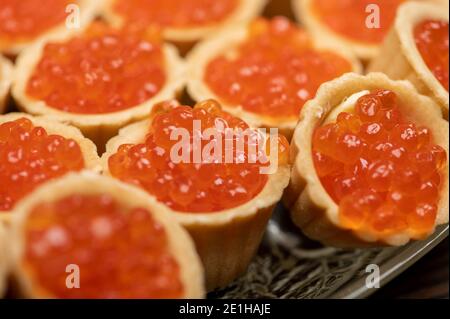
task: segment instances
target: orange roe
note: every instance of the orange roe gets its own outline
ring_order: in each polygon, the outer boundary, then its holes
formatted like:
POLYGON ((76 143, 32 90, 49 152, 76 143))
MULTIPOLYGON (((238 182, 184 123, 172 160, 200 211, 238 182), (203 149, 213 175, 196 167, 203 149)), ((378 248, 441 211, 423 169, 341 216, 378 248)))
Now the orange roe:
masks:
POLYGON ((312 0, 312 9, 320 20, 328 27, 335 32, 351 40, 371 44, 378 44, 382 42, 393 24, 396 16, 397 8, 406 0, 336 0, 332 1, 328 0, 312 0), (370 28, 374 22, 371 18, 374 12, 370 5, 375 5, 379 7, 380 28, 370 28))
POLYGON ((421 23, 415 27, 414 34, 417 47, 426 64, 445 89, 449 91, 449 26, 448 22, 442 21, 428 20, 421 23))
POLYGON ((145 26, 153 24, 163 27, 185 28, 192 27, 200 27, 219 23, 224 20, 233 13, 239 4, 239 0, 191 0, 187 1, 171 0, 116 0, 113 9, 127 24, 135 24, 145 26))
POLYGON ((118 30, 110 28, 101 23, 94 23, 84 35, 73 38, 63 43, 50 43, 45 46, 43 54, 26 87, 27 94, 36 99, 45 101, 48 106, 63 111, 82 114, 101 114, 120 111, 142 104, 156 95, 164 85, 166 80, 164 57, 159 37, 149 31, 145 33, 129 30, 118 30))
POLYGON ((215 94, 228 104, 242 107, 248 111, 267 116, 281 118, 296 118, 305 102, 314 97, 320 85, 341 75, 352 70, 351 64, 345 59, 333 53, 314 49, 311 40, 303 30, 299 29, 285 18, 278 17, 270 21, 260 19, 251 24, 249 31, 249 38, 234 51, 218 56, 209 63, 205 71, 205 81, 215 94))
POLYGON ((44 128, 33 125, 29 119, 22 118, 17 120, 0 124, 0 211, 7 211, 12 209, 17 201, 31 192, 42 183, 54 178, 59 177, 71 171, 80 171, 85 167, 83 155, 79 146, 76 141, 57 135, 48 135, 44 128))
POLYGON ((340 219, 345 228, 356 230, 367 230, 382 234, 391 234, 408 230, 419 235, 427 234, 433 230, 436 218, 441 186, 445 178, 444 171, 447 161, 446 151, 441 147, 433 143, 433 136, 427 127, 416 125, 403 117, 398 107, 396 93, 386 90, 378 90, 360 98, 355 107, 355 113, 340 113, 335 122, 316 129, 313 139, 313 152, 316 171, 324 187, 333 199, 340 207, 340 219))
MULTIPOLYGON (((260 147, 256 149, 259 153, 251 152, 250 145, 255 145, 262 136, 257 134, 255 130, 247 137, 238 134, 226 135, 226 128, 232 128, 231 132, 246 131, 249 127, 245 122, 222 111, 219 104, 214 101, 208 101, 197 104, 194 109, 186 106, 167 108, 156 116, 151 125, 150 131, 143 143, 135 145, 122 145, 109 160, 109 170, 112 175, 121 180, 141 187, 156 196, 158 200, 176 211, 201 213, 215 212, 245 204, 260 193, 268 181, 268 176, 259 170, 270 163, 260 160, 270 153, 260 147), (177 163, 172 160, 171 152, 178 141, 169 139, 172 131, 185 127, 190 137, 188 159, 177 163), (194 136, 199 137, 209 128, 214 128, 219 135, 215 137, 204 137, 200 144, 193 144, 194 136), (201 146, 201 153, 213 157, 215 153, 217 157, 209 159, 202 155, 200 159, 194 157, 194 145, 201 146), (217 155, 214 150, 206 148, 215 141, 220 144, 221 154, 217 155), (200 121, 201 126, 194 128, 194 120, 200 121), (231 143, 226 145, 225 136, 231 143), (238 142, 244 146, 238 149, 238 142)), ((289 143, 281 134, 278 138, 278 164, 284 164, 288 162, 289 143)))
POLYGON ((25 226, 25 253, 23 265, 35 284, 56 298, 73 299, 88 299, 125 298, 129 299, 178 298, 182 297, 183 291, 178 264, 168 250, 169 246, 167 235, 162 225, 155 221, 147 209, 137 207, 132 209, 124 208, 109 195, 76 195, 66 197, 55 202, 38 204, 31 212, 25 226), (79 267, 80 289, 67 289, 66 282, 69 274, 65 271, 68 265, 75 265, 79 267))
POLYGON ((59 24, 63 23, 67 16, 66 9, 67 5, 74 2, 69 0, 0 0, 0 43, 14 43, 27 41, 35 38, 55 27, 59 24))

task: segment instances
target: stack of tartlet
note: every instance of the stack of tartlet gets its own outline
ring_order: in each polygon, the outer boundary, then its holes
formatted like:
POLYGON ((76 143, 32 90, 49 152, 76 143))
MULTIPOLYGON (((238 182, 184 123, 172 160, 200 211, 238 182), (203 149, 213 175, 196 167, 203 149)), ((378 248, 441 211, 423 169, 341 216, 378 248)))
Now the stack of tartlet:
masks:
MULTIPOLYGON (((225 287, 245 272, 260 244, 275 206, 282 200, 294 222, 305 235, 324 244, 338 247, 397 246, 429 237, 437 226, 448 223, 448 13, 444 13, 442 1, 381 1, 374 8, 369 1, 292 0, 292 10, 302 27, 285 17, 261 18, 267 1, 221 0, 154 1, 136 0, 69 1, 59 0, 6 0, 0 14, 0 53, 0 131, 0 294, 4 292, 9 276, 18 297, 59 298, 203 298, 206 291, 225 287), (376 26, 378 9, 381 13, 381 28, 376 26), (254 145, 261 146, 256 156, 251 152, 254 145)), ((287 11, 286 2, 271 2, 266 13, 287 11)))

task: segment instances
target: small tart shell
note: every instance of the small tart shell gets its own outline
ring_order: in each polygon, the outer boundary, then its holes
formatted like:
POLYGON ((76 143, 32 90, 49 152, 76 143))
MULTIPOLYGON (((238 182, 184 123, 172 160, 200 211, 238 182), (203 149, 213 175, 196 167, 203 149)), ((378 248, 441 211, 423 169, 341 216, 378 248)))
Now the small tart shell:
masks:
POLYGON ((6 291, 7 285, 7 277, 9 269, 9 256, 7 253, 7 236, 5 227, 0 223, 0 297, 1 299, 4 295, 6 291))
MULTIPOLYGON (((26 42, 21 42, 13 44, 2 43, 0 38, 0 52, 13 57, 17 56, 20 52, 36 41, 54 34, 69 34, 75 31, 75 29, 66 28, 65 21, 64 22, 43 33, 42 35, 26 42)), ((79 15, 80 29, 83 29, 89 25, 96 17, 104 0, 79 0, 75 2, 79 7, 79 15)))
POLYGON ((174 98, 181 92, 185 84, 185 66, 175 47, 169 44, 162 44, 165 57, 166 79, 166 83, 156 95, 144 103, 116 112, 101 114, 80 114, 67 112, 51 107, 41 100, 37 100, 27 95, 26 88, 30 78, 41 58, 45 44, 52 42, 63 42, 68 40, 77 34, 70 34, 64 33, 56 36, 44 39, 36 43, 25 50, 20 54, 17 60, 12 88, 12 94, 19 108, 25 112, 37 115, 44 115, 57 121, 71 124, 79 128, 83 133, 87 137, 94 141, 102 151, 105 144, 112 136, 116 135, 119 129, 126 125, 143 119, 147 117, 152 107, 155 103, 174 98))
POLYGON ((444 116, 448 118, 449 104, 449 93, 436 78, 424 61, 415 43, 414 34, 414 29, 417 24, 428 19, 433 19, 449 21, 449 15, 448 10, 443 10, 442 6, 426 3, 411 2, 401 6, 398 13, 394 27, 391 31, 386 40, 379 55, 372 61, 369 67, 369 71, 379 71, 384 73, 393 79, 409 80, 420 92, 432 98, 440 105, 444 112, 444 116))
POLYGON ((153 218, 164 227, 169 243, 169 250, 177 262, 180 268, 180 279, 184 288, 183 298, 204 298, 204 291, 203 270, 192 241, 184 229, 177 224, 172 217, 165 213, 158 203, 151 197, 141 190, 113 179, 87 171, 79 174, 70 174, 60 179, 51 182, 40 188, 20 202, 15 209, 15 213, 11 226, 11 256, 14 281, 17 285, 19 294, 27 298, 53 298, 51 294, 43 290, 34 282, 27 275, 21 265, 24 248, 24 225, 32 208, 43 202, 51 202, 75 194, 91 195, 98 194, 108 194, 114 197, 120 204, 129 209, 141 207, 149 210, 153 218))
MULTIPOLYGON (((51 120, 45 117, 36 117, 23 113, 9 113, 5 115, 0 115, 0 124, 13 121, 22 118, 27 118, 36 126, 42 127, 46 130, 48 134, 53 134, 61 136, 68 139, 72 139, 76 141, 80 147, 84 158, 86 169, 100 173, 101 168, 100 161, 95 144, 91 141, 83 136, 79 129, 68 125, 51 120)), ((4 221, 7 225, 10 222, 13 211, 9 212, 4 212, 0 211, 0 224, 4 221)))
MULTIPOLYGON (((268 222, 272 215, 273 210, 277 202, 281 199, 283 191, 287 186, 289 181, 289 169, 287 165, 279 167, 276 173, 270 176, 263 190, 252 200, 238 207, 216 212, 200 213, 178 212, 164 206, 168 214, 173 215, 178 222, 187 229, 194 241, 198 252, 205 268, 206 276, 206 284, 208 291, 221 287, 225 287, 245 271, 256 252, 260 244, 268 222)), ((107 143, 106 152, 101 159, 104 174, 110 175, 108 161, 111 156, 116 153, 119 147, 124 144, 137 144, 143 142, 151 124, 151 120, 147 120, 130 125, 120 130, 119 135, 113 138, 107 143)))
MULTIPOLYGON (((230 16, 223 21, 218 23, 212 23, 208 26, 176 28, 165 28, 163 31, 164 38, 169 41, 180 45, 193 44, 198 41, 210 36, 220 29, 225 29, 240 23, 244 23, 258 16, 263 10, 268 0, 240 0, 237 8, 230 16)), ((123 18, 118 15, 114 12, 113 7, 115 0, 104 0, 102 15, 107 21, 116 26, 123 26, 124 23, 123 18)))
POLYGON ((11 62, 2 56, 0 54, 0 114, 4 113, 6 111, 8 98, 13 75, 13 66, 11 62))
MULTIPOLYGON (((406 244, 411 240, 424 238, 412 238, 411 234, 407 233, 398 234, 383 238, 378 237, 374 234, 355 232, 341 227, 339 217, 339 207, 332 199, 322 185, 315 169, 312 153, 312 139, 315 129, 323 124, 333 110, 349 97, 356 93, 366 90, 385 89, 393 91, 397 94, 402 114, 415 123, 426 126, 433 132, 434 142, 444 148, 448 155, 449 147, 449 125, 443 118, 439 106, 431 99, 418 93, 408 81, 392 81, 383 74, 379 73, 372 73, 366 76, 362 76, 355 74, 347 74, 335 80, 325 84, 320 88, 315 99, 308 102, 303 109, 300 121, 296 129, 291 146, 291 161, 293 165, 290 184, 283 199, 285 204, 290 210, 293 221, 309 237, 328 245, 348 248, 374 246, 398 246, 406 244)), ((444 172, 445 178, 440 196, 436 226, 448 223, 449 201, 448 163, 444 172)))
MULTIPOLYGON (((224 54, 224 52, 233 52, 233 50, 246 41, 248 37, 248 27, 245 25, 225 30, 220 34, 205 41, 199 44, 191 51, 187 57, 189 79, 188 80, 188 94, 196 101, 200 101, 212 98, 218 100, 222 105, 224 110, 244 120, 253 127, 274 128, 278 128, 283 135, 290 139, 298 121, 298 117, 274 118, 247 111, 241 106, 227 104, 221 97, 216 95, 204 80, 205 72, 210 62, 218 56, 224 54)), ((314 47, 319 50, 329 50, 341 56, 350 62, 354 72, 361 73, 363 68, 360 63, 350 52, 343 48, 338 49, 329 47, 320 41, 314 41, 314 47)))

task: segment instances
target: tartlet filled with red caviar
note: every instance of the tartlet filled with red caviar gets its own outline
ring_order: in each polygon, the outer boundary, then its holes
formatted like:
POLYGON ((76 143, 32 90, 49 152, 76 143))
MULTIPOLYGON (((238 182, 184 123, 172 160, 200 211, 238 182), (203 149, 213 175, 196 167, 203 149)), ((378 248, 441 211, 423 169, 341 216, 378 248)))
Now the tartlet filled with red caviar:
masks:
POLYGON ((259 19, 248 25, 229 29, 195 47, 188 57, 188 69, 190 76, 188 80, 188 92, 195 100, 200 101, 212 97, 221 102, 225 110, 241 118, 254 127, 277 127, 290 138, 297 122, 300 111, 305 102, 314 97, 318 87, 323 83, 350 71, 361 72, 361 67, 356 58, 345 50, 329 50, 326 46, 315 41, 304 30, 300 29, 283 17, 278 17, 271 20, 259 19))
POLYGON ((29 113, 48 116, 59 121, 71 123, 81 129, 85 135, 101 146, 111 137, 115 135, 120 127, 147 116, 154 102, 174 98, 183 87, 185 82, 184 65, 175 47, 161 41, 159 32, 151 30, 114 29, 101 22, 95 22, 86 30, 76 34, 53 38, 36 44, 26 50, 18 57, 12 91, 13 96, 21 108, 29 113))
POLYGON ((11 212, 17 202, 46 181, 59 177, 69 172, 88 169, 100 172, 100 165, 96 147, 89 139, 85 138, 77 128, 40 117, 33 117, 27 114, 19 113, 10 113, 0 116, 0 222, 4 220, 8 221, 11 217, 11 212))
POLYGON ((5 110, 7 106, 7 101, 10 90, 13 74, 13 67, 11 62, 2 56, 0 54, 0 114, 2 114, 5 110))
POLYGON ((189 236, 157 202, 143 191, 110 178, 87 172, 79 174, 71 174, 46 184, 31 194, 18 204, 11 226, 11 267, 13 271, 13 277, 19 295, 29 298, 98 299, 157 299, 200 298, 204 297, 203 271, 193 243, 189 236))
POLYGON ((380 47, 394 22, 397 10, 400 5, 409 0, 380 0, 376 1, 366 0, 293 0, 294 13, 299 21, 312 33, 321 41, 327 42, 331 45, 344 46, 350 49, 361 59, 367 61, 371 59, 377 55, 380 47))
POLYGON ((448 137, 449 131, 448 122, 443 119, 439 106, 431 99, 418 93, 408 81, 392 81, 379 72, 364 76, 349 74, 323 85, 319 90, 316 98, 305 105, 299 124, 295 131, 291 148, 294 161, 290 185, 284 199, 285 204, 289 207, 294 221, 306 235, 325 244, 342 247, 378 246, 389 245, 396 246, 405 244, 412 240, 421 240, 433 233, 436 226, 448 223, 448 137))
POLYGON ((6 231, 4 226, 0 223, 0 298, 3 297, 4 293, 6 292, 7 284, 7 279, 9 268, 9 256, 7 248, 7 236, 6 231))
POLYGON ((176 0, 106 0, 104 4, 103 16, 111 23, 118 26, 128 25, 132 24, 138 27, 147 27, 153 25, 160 27, 163 31, 164 39, 177 43, 193 43, 203 39, 213 34, 219 30, 237 24, 247 22, 260 14, 263 10, 267 0, 186 0, 182 1, 176 0))
POLYGON ((84 28, 95 18, 100 5, 103 0, 39 0, 2 0, 0 7, 0 53, 3 53, 14 56, 33 42, 43 37, 56 33, 70 33, 75 29, 84 28))
POLYGON ((403 79, 411 81, 421 93, 431 97, 438 102, 444 111, 444 115, 448 117, 449 101, 449 15, 448 10, 443 10, 441 6, 427 3, 419 3, 415 2, 405 4, 400 7, 393 29, 386 41, 379 56, 374 59, 369 67, 370 70, 383 72, 393 79, 403 79))
POLYGON ((289 144, 283 136, 251 129, 245 122, 223 111, 217 102, 209 100, 197 104, 193 109, 187 106, 179 106, 169 102, 158 105, 149 120, 134 124, 121 130, 118 136, 110 140, 107 145, 107 150, 102 159, 104 173, 121 180, 138 186, 157 198, 188 231, 193 238, 205 268, 207 290, 225 286, 245 271, 251 259, 256 252, 275 205, 280 199, 289 179, 289 144))

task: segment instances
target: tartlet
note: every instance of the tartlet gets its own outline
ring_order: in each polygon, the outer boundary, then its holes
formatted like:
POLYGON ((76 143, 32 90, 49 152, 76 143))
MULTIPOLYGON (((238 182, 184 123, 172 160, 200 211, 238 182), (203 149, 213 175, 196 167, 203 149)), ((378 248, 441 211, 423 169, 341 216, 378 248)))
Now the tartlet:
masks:
POLYGON ((15 10, 5 12, 0 23, 0 52, 8 55, 15 56, 35 41, 52 34, 61 33, 69 33, 73 32, 74 28, 67 28, 65 24, 67 19, 70 19, 69 23, 73 23, 75 15, 79 22, 80 28, 86 27, 90 22, 94 20, 101 4, 103 0, 98 0, 94 1, 88 0, 82 0, 72 1, 66 0, 62 1, 58 0, 33 0, 19 1, 9 0, 2 4, 0 11, 9 10, 11 5, 17 5, 20 7, 15 10), (17 30, 11 30, 11 26, 18 26, 22 28, 21 32, 25 32, 25 35, 17 30), (73 5, 78 5, 79 11, 75 13, 73 5), (36 25, 40 22, 45 25, 36 25), (30 22, 33 18, 35 20, 30 22), (4 23, 8 25, 1 25, 4 23), (72 7, 67 6, 72 5, 72 7))
MULTIPOLYGON (((432 232, 435 226, 448 223, 448 131, 448 123, 442 117, 441 110, 433 100, 418 93, 408 81, 393 81, 380 73, 372 73, 366 76, 349 74, 323 85, 319 90, 316 98, 305 105, 291 145, 291 161, 293 165, 290 184, 284 197, 284 203, 290 210, 293 221, 308 236, 325 244, 340 247, 397 246, 405 244, 412 240, 424 239, 432 232), (359 104, 364 94, 371 99, 369 93, 375 90, 388 90, 395 93, 399 111, 389 113, 391 120, 402 117, 415 124, 421 133, 416 133, 409 135, 410 131, 399 136, 407 141, 410 136, 432 136, 432 142, 437 144, 433 150, 439 150, 439 161, 433 158, 433 163, 446 164, 439 171, 440 191, 437 185, 433 187, 438 197, 436 202, 435 219, 429 220, 426 228, 420 233, 412 231, 411 224, 405 229, 398 230, 381 225, 380 232, 369 230, 366 226, 367 221, 361 219, 362 224, 355 228, 344 220, 342 211, 353 213, 359 210, 342 210, 342 200, 339 208, 329 191, 337 193, 339 189, 325 182, 326 174, 319 178, 318 167, 339 172, 343 166, 334 161, 327 164, 318 166, 315 140, 316 136, 323 136, 317 130, 328 127, 330 121, 334 123, 338 114, 342 113, 338 119, 343 120, 348 116, 350 124, 353 116, 347 114, 355 112, 355 106, 359 104), (422 135, 422 129, 426 134, 422 135)), ((357 159, 362 165, 358 171, 351 170, 351 177, 358 177, 354 174, 367 174, 362 183, 369 183, 367 178, 373 178, 368 185, 374 185, 373 181, 381 176, 392 178, 392 173, 411 177, 411 181, 403 183, 407 178, 401 179, 402 191, 404 186, 414 188, 407 190, 417 192, 414 172, 406 174, 402 166, 403 155, 408 153, 408 160, 415 158, 406 151, 397 146, 393 139, 386 142, 369 142, 365 138, 361 144, 355 139, 343 139, 343 141, 355 141, 345 145, 354 146, 363 145, 363 151, 378 152, 392 151, 386 161, 393 167, 388 175, 370 173, 374 168, 377 173, 377 163, 365 160, 366 153, 361 153, 357 159), (400 165, 396 171, 395 165, 400 165)), ((392 184, 387 178, 379 187, 387 187, 387 194, 384 189, 372 196, 379 205, 389 204, 391 199, 395 200, 411 198, 402 193, 389 197, 400 184, 392 184)), ((380 216, 377 211, 367 216, 370 206, 364 209, 365 219, 390 216, 382 210, 380 216)), ((342 153, 347 161, 357 153, 350 148, 342 153)), ((361 195, 348 204, 359 205, 359 200, 369 198, 361 195)), ((349 187, 358 186, 356 190, 365 187, 354 183, 349 183, 349 187)), ((424 198, 420 192, 412 198, 424 198)), ((381 127, 388 129, 388 124, 382 124, 381 127)), ((363 132, 362 125, 355 129, 363 132)), ((367 200, 367 203, 375 203, 375 200, 367 200)), ((322 140, 331 142, 331 137, 322 140)), ((385 153, 372 153, 381 156, 385 153)), ((434 178, 437 173, 431 170, 434 178)), ((379 115, 380 110, 372 113, 379 115)), ((396 135, 399 129, 395 125, 396 135)), ((416 202, 414 199, 406 204, 416 202)), ((328 158, 319 154, 322 159, 328 158)), ((399 209, 394 212, 403 212, 399 209)), ((396 213, 391 216, 398 217, 396 213)), ((415 212, 418 206, 414 206, 415 212)))
POLYGON ((10 220, 12 210, 16 202, 39 185, 50 179, 57 177, 71 170, 89 169, 97 172, 101 169, 96 146, 89 139, 85 138, 77 128, 50 120, 43 117, 35 117, 22 113, 11 113, 4 115, 0 115, 0 161, 5 161, 0 178, 0 222, 10 220), (34 182, 21 180, 32 176, 34 182), (14 184, 22 186, 14 190, 14 184), (69 158, 59 157, 65 155, 69 158), (41 158, 36 154, 42 154, 41 158), (35 172, 26 171, 31 169, 35 172), (26 169, 21 165, 25 164, 26 169), (10 133, 14 131, 14 136, 10 133), (9 164, 5 166, 7 160, 9 164))
POLYGON ((358 60, 345 49, 330 49, 323 43, 309 37, 307 33, 295 26, 285 18, 278 17, 271 20, 258 19, 250 24, 228 29, 223 32, 197 45, 188 55, 188 92, 194 100, 199 101, 210 98, 220 101, 226 111, 241 118, 254 127, 278 128, 284 136, 290 138, 297 122, 300 109, 306 101, 314 96, 317 88, 324 82, 351 71, 359 73, 362 69, 358 60))
POLYGON ((254 18, 260 14, 264 8, 267 0, 254 0, 250 1, 240 0, 214 0, 209 2, 197 3, 193 0, 179 1, 170 0, 166 1, 162 0, 143 3, 138 0, 106 0, 103 7, 103 15, 106 20, 116 26, 122 26, 125 24, 133 24, 146 27, 150 25, 155 25, 163 29, 164 38, 169 41, 178 44, 184 49, 189 48, 192 44, 213 34, 220 29, 229 27, 237 24, 246 22, 254 18), (195 5, 201 5, 202 11, 196 15, 195 5), (133 14, 129 19, 125 15, 126 10, 130 10, 133 14), (147 5, 154 5, 154 9, 142 9, 147 5), (187 17, 182 15, 182 10, 189 10, 187 17), (132 7, 136 7, 139 9, 133 11, 132 7), (120 8, 115 10, 115 6, 120 8), (221 9, 217 11, 217 6, 221 9), (221 2, 223 6, 219 6, 221 2), (199 19, 202 21, 195 21, 199 19))
POLYGON ((17 205, 15 215, 11 225, 11 263, 14 282, 19 295, 29 298, 204 298, 203 275, 201 264, 192 242, 187 233, 167 214, 159 208, 159 204, 144 192, 110 178, 98 175, 91 172, 83 172, 79 174, 71 174, 47 184, 28 196, 17 205), (75 266, 79 269, 79 278, 69 278, 71 274, 76 275, 75 266), (70 271, 66 271, 66 266, 71 266, 70 271), (66 284, 71 282, 74 286, 70 287, 66 284), (90 244, 95 239, 95 245, 90 244), (67 246, 69 240, 72 244, 67 246))
MULTIPOLYGON (((394 28, 390 33, 380 53, 372 62, 369 67, 369 71, 379 71, 384 73, 393 79, 402 79, 410 81, 421 93, 431 97, 443 108, 445 117, 448 117, 449 101, 449 96, 448 89, 436 77, 427 65, 416 44, 415 30, 418 25, 426 21, 439 21, 446 22, 447 36, 447 65, 442 71, 447 72, 446 79, 446 84, 448 88, 448 23, 449 19, 448 10, 444 10, 438 5, 427 3, 421 3, 414 2, 405 4, 400 7, 396 20, 394 28)), ((439 61, 440 58, 433 57, 432 60, 439 61)))
POLYGON ((4 113, 5 110, 7 106, 7 102, 8 98, 13 75, 13 66, 11 62, 2 56, 0 54, 0 114, 4 113))
MULTIPOLYGON (((169 146, 165 146, 164 138, 169 132, 162 125, 172 125, 171 119, 176 118, 185 123, 199 118, 208 123, 228 124, 230 128, 247 130, 249 126, 242 121, 220 110, 219 103, 212 101, 206 101, 199 104, 193 109, 168 103, 159 105, 157 114, 153 114, 150 119, 131 125, 120 130, 119 134, 107 143, 106 153, 102 157, 103 172, 130 183, 136 184, 155 196, 164 204, 168 213, 174 216, 177 221, 188 230, 194 241, 205 268, 206 276, 206 285, 208 290, 225 286, 245 271, 257 250, 274 207, 280 199, 289 179, 288 156, 288 143, 284 137, 279 136, 278 151, 280 155, 276 171, 264 176, 258 164, 239 164, 233 159, 233 164, 225 164, 221 162, 209 162, 202 157, 201 162, 175 164, 168 154, 169 146)), ((211 124, 201 124, 205 130, 211 124)), ((202 153, 206 146, 202 146, 202 153)))
POLYGON ((115 135, 119 128, 134 121, 140 120, 147 116, 153 104, 160 101, 174 98, 183 88, 185 81, 184 63, 179 56, 176 48, 169 44, 162 43, 158 33, 151 30, 114 29, 100 22, 95 22, 88 29, 77 34, 66 34, 41 41, 24 50, 17 59, 14 81, 12 85, 12 94, 19 107, 28 113, 47 116, 58 121, 72 124, 77 127, 101 149, 109 138, 115 135))
POLYGON ((7 285, 7 277, 9 269, 9 256, 7 253, 7 246, 6 231, 4 226, 0 223, 0 298, 3 297, 6 291, 7 285))

